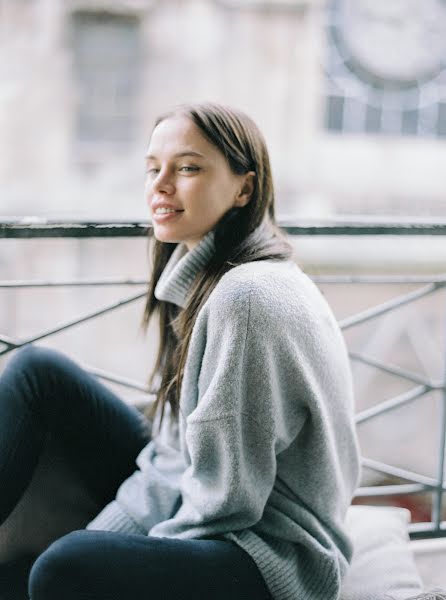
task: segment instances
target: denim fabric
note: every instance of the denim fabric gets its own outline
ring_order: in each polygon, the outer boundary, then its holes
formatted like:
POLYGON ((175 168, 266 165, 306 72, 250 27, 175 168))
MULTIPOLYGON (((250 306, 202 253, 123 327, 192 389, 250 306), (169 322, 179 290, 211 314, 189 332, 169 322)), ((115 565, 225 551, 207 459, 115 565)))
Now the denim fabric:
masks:
POLYGON ((27 600, 29 597, 27 592, 28 584, 28 576, 35 557, 29 556, 25 556, 8 562, 4 564, 0 564, 0 600, 27 600))
MULTIPOLYGON (((55 447, 87 488, 97 507, 103 507, 113 499, 121 483, 134 472, 136 457, 149 440, 148 425, 137 410, 123 402, 109 389, 67 357, 56 351, 33 346, 28 346, 16 352, 7 364, 0 378, 0 524, 6 521, 26 492, 40 459, 48 447, 55 447)), ((263 579, 249 555, 231 542, 220 540, 171 540, 109 532, 83 530, 69 533, 51 544, 37 559, 31 572, 30 591, 32 600, 70 599, 83 600, 143 599, 222 598, 263 600, 269 598, 263 579)), ((0 600, 25 600, 28 575, 35 557, 25 556, 0 565, 0 600)))
POLYGON ((57 541, 38 558, 31 571, 29 588, 31 600, 142 600, 270 600, 270 595, 254 562, 246 552, 231 542, 216 540, 184 540, 150 537, 110 532, 84 530, 71 533, 57 541))
POLYGON ((73 468, 85 482, 97 502, 102 506, 113 499, 121 482, 135 470, 135 458, 148 441, 148 434, 144 422, 136 409, 125 404, 110 390, 67 357, 56 351, 32 346, 28 346, 17 352, 8 363, 0 379, 0 523, 4 521, 28 486, 49 434, 58 445, 73 468))

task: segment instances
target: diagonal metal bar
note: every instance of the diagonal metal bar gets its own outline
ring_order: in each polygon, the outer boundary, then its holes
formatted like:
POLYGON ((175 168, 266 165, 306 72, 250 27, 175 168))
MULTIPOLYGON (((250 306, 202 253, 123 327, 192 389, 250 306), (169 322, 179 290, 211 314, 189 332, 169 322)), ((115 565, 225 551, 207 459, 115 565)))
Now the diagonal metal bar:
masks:
POLYGON ((358 488, 355 494, 355 498, 364 497, 375 497, 397 495, 411 495, 426 492, 431 492, 435 487, 416 483, 414 484, 402 484, 362 487, 358 488))
POLYGON ((433 293, 443 286, 437 283, 433 283, 422 288, 400 296, 354 315, 339 322, 340 327, 344 330, 355 325, 362 323, 384 314, 418 299, 433 293))
POLYGON ((133 389, 149 394, 154 392, 148 388, 148 386, 141 383, 128 378, 116 375, 95 367, 87 366, 89 365, 82 364, 83 369, 96 376, 107 381, 119 384, 127 388, 133 389))
POLYGON ((17 347, 16 346, 16 342, 13 339, 8 337, 8 336, 1 335, 0 338, 0 343, 7 344, 5 345, 10 346, 13 348, 17 347))
POLYGON ((95 279, 78 281, 80 280, 53 281, 45 280, 26 280, 0 281, 0 288, 29 288, 52 287, 72 287, 95 286, 119 286, 148 285, 147 279, 119 279, 113 278, 111 279, 103 279, 99 280, 95 279))
POLYGON ((443 382, 439 381, 438 382, 432 381, 423 376, 394 365, 390 365, 369 357, 357 352, 349 352, 350 358, 381 370, 388 373, 428 387, 432 389, 439 389, 443 388, 443 382))
MULTIPOLYGON (((29 339, 14 343, 14 347, 17 348, 40 340, 70 328, 74 326, 92 319, 106 313, 114 310, 135 301, 145 296, 147 292, 143 292, 131 296, 123 300, 114 303, 88 314, 83 317, 69 321, 60 326, 50 330, 45 331, 45 332, 29 339)), ((2 350, 1 349, 0 356, 8 351, 2 350)))
POLYGON ((444 484, 439 483, 436 479, 424 476, 411 471, 392 466, 385 463, 368 458, 362 456, 362 465, 367 468, 400 478, 405 479, 411 482, 429 486, 436 489, 444 484))
POLYGON ((3 349, 0 355, 5 355, 14 350, 16 346, 8 345, 5 346, 7 347, 3 347, 3 349))
POLYGON ((412 402, 430 391, 430 388, 423 386, 418 386, 402 394, 384 401, 376 405, 357 414, 355 418, 356 424, 361 424, 375 417, 386 413, 399 407, 412 402))

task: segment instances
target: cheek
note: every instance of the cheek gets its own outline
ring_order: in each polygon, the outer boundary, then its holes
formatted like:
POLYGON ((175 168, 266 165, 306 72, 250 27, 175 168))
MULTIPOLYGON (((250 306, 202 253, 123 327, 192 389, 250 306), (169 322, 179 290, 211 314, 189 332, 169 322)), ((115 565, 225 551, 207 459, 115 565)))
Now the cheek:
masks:
POLYGON ((150 196, 152 192, 152 180, 147 178, 144 183, 144 194, 147 199, 150 196))
POLYGON ((233 205, 235 200, 236 192, 233 185, 223 179, 223 180, 213 182, 212 184, 207 186, 205 194, 206 201, 203 204, 203 209, 209 214, 220 216, 227 212, 233 205))

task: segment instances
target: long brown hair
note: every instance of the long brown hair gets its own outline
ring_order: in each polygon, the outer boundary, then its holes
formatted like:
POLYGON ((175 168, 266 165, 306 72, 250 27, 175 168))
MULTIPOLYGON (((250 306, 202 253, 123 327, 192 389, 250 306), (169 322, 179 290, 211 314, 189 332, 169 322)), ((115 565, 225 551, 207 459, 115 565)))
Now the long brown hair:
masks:
POLYGON ((200 103, 179 106, 157 118, 154 128, 164 120, 180 115, 189 118, 198 126, 202 133, 225 157, 232 171, 239 175, 252 171, 256 172, 254 188, 250 201, 243 207, 230 209, 221 219, 214 229, 215 252, 202 272, 198 273, 188 294, 186 306, 182 309, 171 303, 158 300, 153 293, 160 276, 177 244, 154 241, 152 249, 152 272, 142 324, 147 327, 149 320, 155 313, 159 313, 160 342, 157 359, 148 383, 152 384, 156 375, 161 379, 155 403, 150 412, 151 417, 160 407, 162 420, 165 406, 168 401, 174 416, 178 415, 182 379, 193 326, 199 311, 222 276, 233 267, 252 261, 267 260, 286 260, 292 256, 292 248, 275 223, 274 202, 274 190, 268 151, 262 134, 250 117, 238 110, 214 103, 200 103))

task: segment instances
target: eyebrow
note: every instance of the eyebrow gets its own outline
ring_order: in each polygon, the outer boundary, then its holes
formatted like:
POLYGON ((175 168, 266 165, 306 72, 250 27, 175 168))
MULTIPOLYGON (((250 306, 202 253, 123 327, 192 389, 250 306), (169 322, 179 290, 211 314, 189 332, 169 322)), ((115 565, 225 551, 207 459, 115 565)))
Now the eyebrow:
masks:
MULTIPOLYGON (((205 158, 205 156, 198 152, 194 151, 182 151, 184 152, 180 152, 173 155, 173 158, 178 158, 186 156, 193 156, 201 158, 205 158)), ((147 154, 145 157, 148 160, 156 160, 157 158, 156 156, 147 154)))

